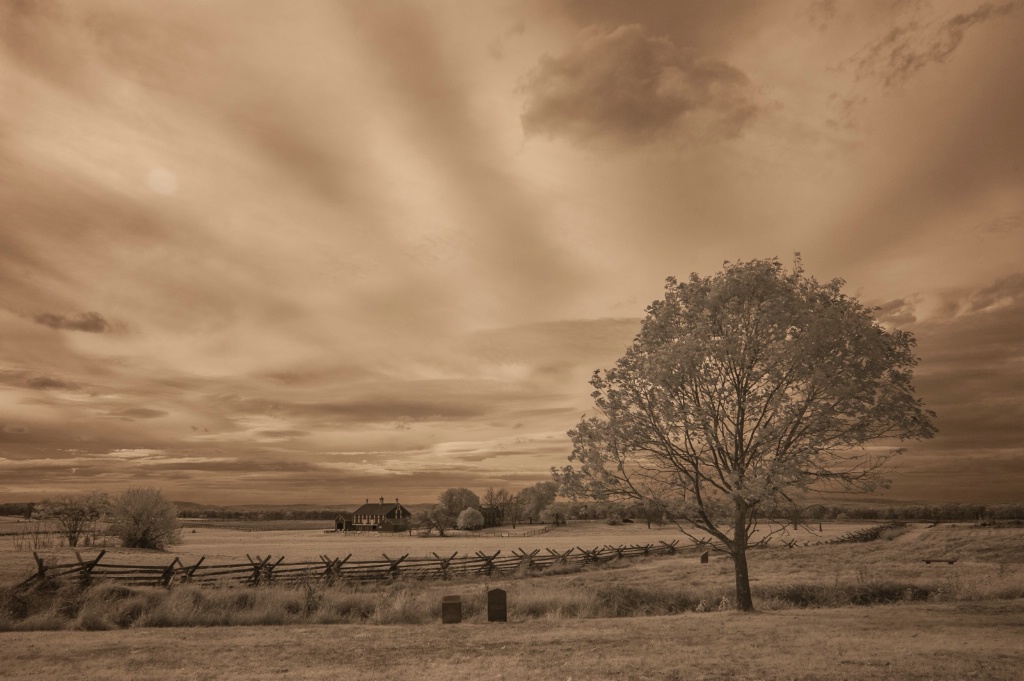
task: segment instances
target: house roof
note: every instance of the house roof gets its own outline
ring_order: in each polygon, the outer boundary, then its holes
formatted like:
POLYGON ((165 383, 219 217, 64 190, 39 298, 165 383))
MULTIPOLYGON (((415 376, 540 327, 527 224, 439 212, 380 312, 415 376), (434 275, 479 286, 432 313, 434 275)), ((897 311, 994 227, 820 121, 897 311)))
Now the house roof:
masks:
POLYGON ((368 503, 363 505, 354 512, 354 515, 386 516, 391 512, 400 509, 408 514, 410 512, 399 504, 394 502, 382 504, 376 503, 368 503))

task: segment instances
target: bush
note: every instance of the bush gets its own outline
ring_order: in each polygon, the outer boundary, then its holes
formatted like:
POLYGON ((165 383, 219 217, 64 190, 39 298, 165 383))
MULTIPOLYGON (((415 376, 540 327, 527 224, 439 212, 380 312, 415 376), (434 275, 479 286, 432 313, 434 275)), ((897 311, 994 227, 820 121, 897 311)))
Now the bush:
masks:
POLYGON ((159 490, 152 488, 130 488, 115 499, 111 508, 112 522, 110 533, 120 539, 123 546, 130 548, 162 549, 182 542, 181 531, 176 518, 177 512, 175 506, 163 496, 159 490))
POLYGON ((482 513, 475 508, 469 507, 462 511, 459 515, 456 524, 457 528, 463 530, 478 530, 482 528, 484 524, 484 519, 482 513))

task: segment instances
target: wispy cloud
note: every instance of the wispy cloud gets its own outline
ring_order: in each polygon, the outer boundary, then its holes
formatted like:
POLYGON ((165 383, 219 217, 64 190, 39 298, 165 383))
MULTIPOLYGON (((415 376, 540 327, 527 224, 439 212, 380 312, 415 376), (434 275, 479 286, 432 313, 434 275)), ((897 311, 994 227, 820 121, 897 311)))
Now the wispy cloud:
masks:
POLYGON ((887 89, 902 85, 920 71, 933 64, 941 64, 947 61, 960 46, 970 28, 989 20, 1009 14, 1024 6, 1019 0, 999 4, 985 3, 968 12, 959 13, 941 21, 915 19, 893 27, 886 33, 869 44, 852 59, 857 78, 879 80, 887 89))

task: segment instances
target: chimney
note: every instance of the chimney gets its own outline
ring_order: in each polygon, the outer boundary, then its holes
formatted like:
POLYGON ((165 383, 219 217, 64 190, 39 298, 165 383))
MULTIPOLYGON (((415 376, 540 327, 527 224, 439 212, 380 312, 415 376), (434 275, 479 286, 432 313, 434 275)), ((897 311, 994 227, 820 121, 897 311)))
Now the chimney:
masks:
POLYGON ((380 498, 380 504, 383 505, 384 503, 384 499, 382 495, 380 498))

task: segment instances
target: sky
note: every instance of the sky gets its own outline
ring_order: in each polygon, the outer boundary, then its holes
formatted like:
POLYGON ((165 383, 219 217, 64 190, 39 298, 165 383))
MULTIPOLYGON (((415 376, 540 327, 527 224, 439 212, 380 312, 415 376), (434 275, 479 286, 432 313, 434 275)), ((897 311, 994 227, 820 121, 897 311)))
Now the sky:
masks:
POLYGON ((935 439, 909 442, 892 473, 891 501, 1020 502, 1024 497, 1024 64, 1024 3, 908 0, 745 2, 476 1, 63 0, 0 0, 0 501, 28 501, 59 493, 152 486, 174 500, 208 503, 349 504, 380 496, 425 503, 449 487, 518 489, 548 478, 572 450, 566 433, 592 406, 589 376, 620 358, 669 276, 713 275, 728 261, 801 256, 807 272, 822 281, 838 278, 889 327, 911 331, 918 340, 917 394, 937 414, 935 439))

